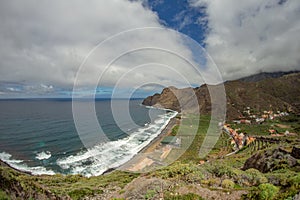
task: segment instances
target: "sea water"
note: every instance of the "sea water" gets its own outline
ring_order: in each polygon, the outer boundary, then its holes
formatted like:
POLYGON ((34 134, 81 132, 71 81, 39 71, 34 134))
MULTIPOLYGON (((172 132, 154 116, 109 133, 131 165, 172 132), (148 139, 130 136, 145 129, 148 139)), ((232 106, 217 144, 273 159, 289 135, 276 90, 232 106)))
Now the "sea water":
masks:
MULTIPOLYGON (((99 124, 108 139, 97 143, 92 146, 86 147, 79 136, 74 123, 72 112, 72 101, 69 99, 29 99, 25 100, 0 100, 0 159, 6 162, 15 168, 35 174, 54 174, 58 173, 67 174, 81 174, 87 176, 99 175, 111 168, 115 168, 128 161, 144 147, 157 137, 172 117, 176 116, 176 112, 148 107, 142 106, 140 99, 130 100, 113 100, 115 103, 108 99, 95 101, 95 108, 99 124), (121 118, 121 123, 115 120, 115 115, 121 114, 126 111, 125 106, 129 107, 130 118, 121 118), (113 114, 111 105, 118 107, 118 112, 113 114)), ((94 134, 85 136, 90 140, 93 140, 94 134)), ((82 104, 89 103, 88 101, 81 101, 82 104)))

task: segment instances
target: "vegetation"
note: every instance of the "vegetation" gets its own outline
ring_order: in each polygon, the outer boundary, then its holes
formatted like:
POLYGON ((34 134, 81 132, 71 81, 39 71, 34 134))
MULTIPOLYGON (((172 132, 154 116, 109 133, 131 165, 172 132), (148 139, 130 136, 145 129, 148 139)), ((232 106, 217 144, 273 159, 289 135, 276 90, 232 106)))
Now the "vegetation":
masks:
POLYGON ((171 133, 172 136, 176 136, 179 128, 179 125, 175 125, 172 130, 171 133))
MULTIPOLYGON (((121 189, 139 175, 125 172, 117 171, 110 174, 99 176, 87 178, 79 175, 69 175, 67 176, 58 174, 53 176, 30 176, 26 174, 21 173, 9 168, 4 166, 0 166, 0 177, 3 181, 2 188, 18 187, 27 193, 23 198, 28 199, 26 198, 34 197, 39 194, 48 197, 51 195, 56 196, 69 196, 73 199, 80 199, 86 196, 91 196, 95 195, 102 194, 104 189, 109 190, 121 189)), ((22 195, 21 193, 17 195, 22 195)))
POLYGON ((190 193, 187 194, 174 196, 169 196, 165 197, 165 200, 204 200, 203 198, 196 194, 190 193))
POLYGON ((274 184, 266 183, 265 183, 260 185, 259 184, 258 188, 253 189, 245 198, 248 199, 268 200, 270 200, 275 199, 275 198, 279 191, 279 188, 273 185, 274 184))
POLYGON ((222 185, 223 188, 230 189, 234 188, 235 184, 232 180, 228 179, 224 179, 226 180, 223 180, 221 185, 222 185))
MULTIPOLYGON (((18 172, 5 166, 0 166, 1 189, 6 191, 10 188, 17 188, 24 192, 18 196, 24 199, 37 198, 37 194, 49 198, 55 196, 64 197, 68 196, 74 199, 81 199, 87 196, 100 196, 106 193, 115 191, 120 196, 114 199, 124 199, 128 193, 128 188, 125 188, 137 177, 157 180, 161 181, 161 188, 163 188, 164 199, 204 199, 196 194, 192 187, 201 187, 216 191, 223 192, 245 191, 244 199, 290 199, 300 192, 300 167, 289 168, 288 166, 277 168, 271 172, 263 173, 256 169, 251 168, 246 170, 241 170, 246 160, 257 152, 250 148, 245 148, 232 156, 226 157, 224 156, 233 150, 229 146, 230 138, 226 135, 220 135, 212 151, 204 158, 199 157, 199 151, 205 137, 210 119, 209 115, 202 115, 200 119, 198 115, 188 115, 181 118, 182 122, 180 126, 175 126, 171 133, 182 138, 182 145, 187 147, 187 149, 176 162, 161 169, 141 175, 127 172, 115 171, 109 174, 101 176, 88 178, 78 175, 30 176, 26 174, 18 172), (177 192, 182 187, 190 193, 184 194, 177 192), (194 135, 189 134, 199 123, 199 127, 194 135), (200 160, 204 162, 199 163, 200 160)), ((273 122, 269 121, 263 124, 257 125, 231 125, 235 128, 238 128, 254 135, 259 135, 258 132, 262 135, 268 135, 267 130, 271 127, 278 123, 286 125, 293 131, 297 125, 298 121, 293 117, 289 117, 279 121, 273 122)), ((161 193, 153 187, 143 189, 142 197, 145 199, 156 199, 161 193)), ((290 142, 281 144, 282 147, 290 151, 292 146, 297 144, 297 137, 289 137, 290 142)), ((260 151, 266 151, 277 147, 277 144, 271 144, 260 151)), ((0 191, 0 199, 10 199, 4 191, 0 191)), ((170 154, 175 154, 180 151, 175 148, 170 154)), ((283 142, 287 137, 281 137, 283 142)))
POLYGON ((0 190, 0 200, 10 200, 10 198, 4 191, 0 190))

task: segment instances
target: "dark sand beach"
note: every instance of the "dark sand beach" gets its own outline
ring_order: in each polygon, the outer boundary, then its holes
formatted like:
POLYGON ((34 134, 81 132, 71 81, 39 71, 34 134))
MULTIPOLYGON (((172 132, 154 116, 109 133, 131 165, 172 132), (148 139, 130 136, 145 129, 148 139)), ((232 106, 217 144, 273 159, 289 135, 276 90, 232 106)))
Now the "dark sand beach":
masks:
POLYGON ((172 148, 169 146, 167 147, 163 145, 160 145, 162 140, 167 136, 170 135, 172 130, 175 125, 179 123, 179 119, 175 117, 171 119, 167 125, 155 139, 154 139, 137 154, 131 159, 127 162, 120 166, 118 169, 128 171, 135 172, 139 172, 143 170, 143 169, 152 165, 155 161, 154 157, 158 155, 161 159, 164 159, 168 155, 172 148))

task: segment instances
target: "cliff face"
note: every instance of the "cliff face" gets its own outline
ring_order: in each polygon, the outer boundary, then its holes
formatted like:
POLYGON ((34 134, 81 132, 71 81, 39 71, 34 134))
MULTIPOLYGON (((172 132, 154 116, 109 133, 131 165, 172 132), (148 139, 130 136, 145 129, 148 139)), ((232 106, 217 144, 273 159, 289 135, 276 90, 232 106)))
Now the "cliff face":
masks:
MULTIPOLYGON (((249 107, 257 111, 269 110, 278 111, 285 111, 299 113, 300 111, 300 73, 293 73, 276 78, 269 78, 254 82, 246 82, 241 80, 224 82, 224 85, 226 93, 227 109, 227 118, 232 119, 242 115, 245 108, 249 107)), ((179 112, 183 111, 189 113, 196 113, 200 111, 196 108, 198 103, 201 114, 209 114, 211 111, 211 101, 208 88, 209 87, 213 88, 218 86, 212 86, 202 85, 201 87, 195 88, 190 88, 178 89, 174 87, 165 88, 161 94, 157 94, 148 97, 143 101, 143 105, 153 106, 171 109, 179 112), (192 100, 195 93, 197 101, 192 100)))
POLYGON ((174 87, 170 87, 163 89, 162 93, 147 97, 143 102, 142 104, 145 105, 153 106, 163 108, 171 109, 180 112, 184 110, 186 112, 190 113, 194 113, 199 112, 199 110, 197 106, 200 105, 199 108, 201 109, 201 113, 208 113, 210 110, 210 101, 208 89, 206 85, 203 86, 199 88, 190 88, 178 89, 174 87))

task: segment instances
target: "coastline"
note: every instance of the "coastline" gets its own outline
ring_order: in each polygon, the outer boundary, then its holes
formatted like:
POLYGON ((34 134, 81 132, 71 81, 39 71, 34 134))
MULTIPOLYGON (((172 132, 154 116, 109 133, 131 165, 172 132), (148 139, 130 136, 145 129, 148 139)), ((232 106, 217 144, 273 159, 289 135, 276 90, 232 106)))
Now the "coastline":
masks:
POLYGON ((172 130, 175 125, 179 124, 180 119, 176 118, 176 117, 178 113, 172 118, 171 118, 167 125, 162 130, 158 136, 154 138, 151 142, 144 147, 128 161, 116 168, 111 168, 107 170, 102 174, 104 175, 112 172, 115 170, 123 170, 131 172, 138 172, 151 165, 155 162, 149 157, 155 153, 160 150, 160 151, 164 151, 162 146, 160 146, 161 141, 167 136, 170 135, 172 130), (136 169, 136 166, 141 166, 140 169, 136 169))
POLYGON ((12 166, 8 163, 0 159, 0 166, 5 167, 7 167, 16 171, 20 173, 23 173, 28 175, 35 176, 35 175, 28 171, 23 170, 25 171, 16 168, 12 166))
POLYGON ((163 139, 166 136, 170 133, 175 125, 178 124, 178 120, 175 115, 175 117, 171 118, 169 122, 157 137, 152 140, 151 142, 138 152, 139 153, 148 153, 153 151, 159 144, 163 139))
MULTIPOLYGON (((132 170, 128 170, 128 165, 132 166, 137 165, 141 162, 138 158, 141 154, 150 154, 157 150, 158 148, 161 149, 161 147, 159 146, 161 142, 166 136, 170 135, 172 130, 175 125, 179 123, 179 119, 177 118, 176 117, 178 113, 171 118, 170 117, 169 121, 156 137, 134 155, 131 159, 117 167, 113 168, 109 168, 100 175, 99 176, 111 173, 112 172, 119 169, 133 172, 132 170)), ((6 166, 10 168, 19 172, 24 173, 28 175, 35 176, 32 172, 15 168, 5 161, 4 161, 0 159, 0 166, 6 166)))

